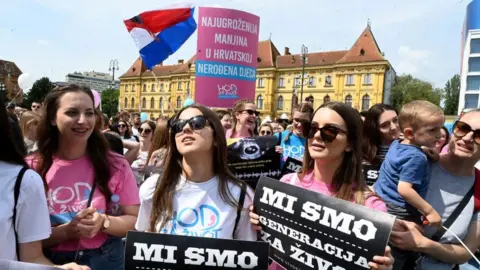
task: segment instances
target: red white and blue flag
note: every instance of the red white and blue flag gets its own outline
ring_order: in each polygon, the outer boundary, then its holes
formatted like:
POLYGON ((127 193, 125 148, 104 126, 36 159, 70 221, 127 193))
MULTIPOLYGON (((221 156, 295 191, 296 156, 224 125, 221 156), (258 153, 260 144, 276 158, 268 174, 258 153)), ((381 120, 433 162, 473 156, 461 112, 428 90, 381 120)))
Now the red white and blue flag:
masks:
POLYGON ((131 35, 147 68, 151 69, 156 65, 162 62, 179 49, 196 30, 197 24, 193 16, 194 12, 194 8, 190 7, 174 8, 150 11, 144 12, 128 20, 124 20, 127 29, 131 35))

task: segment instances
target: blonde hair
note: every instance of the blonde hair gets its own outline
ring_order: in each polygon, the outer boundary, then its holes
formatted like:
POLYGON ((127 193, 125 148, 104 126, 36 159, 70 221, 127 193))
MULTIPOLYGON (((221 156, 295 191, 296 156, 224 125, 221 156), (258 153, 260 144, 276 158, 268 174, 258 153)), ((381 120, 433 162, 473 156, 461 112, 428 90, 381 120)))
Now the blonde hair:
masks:
POLYGON ((238 112, 242 112, 240 111, 244 110, 246 104, 253 104, 255 105, 254 101, 250 100, 238 100, 234 105, 232 109, 232 131, 231 135, 233 136, 235 134, 236 130, 237 121, 235 113, 238 112))
POLYGON ((423 100, 416 100, 408 103, 403 106, 399 114, 399 124, 402 131, 407 128, 415 129, 423 125, 425 121, 429 118, 433 116, 444 116, 443 110, 438 106, 430 102, 423 100))
POLYGON ((29 133, 29 131, 31 124, 36 123, 38 124, 40 121, 40 115, 34 112, 30 111, 25 111, 27 112, 23 113, 20 119, 20 126, 23 136, 24 136, 29 133))

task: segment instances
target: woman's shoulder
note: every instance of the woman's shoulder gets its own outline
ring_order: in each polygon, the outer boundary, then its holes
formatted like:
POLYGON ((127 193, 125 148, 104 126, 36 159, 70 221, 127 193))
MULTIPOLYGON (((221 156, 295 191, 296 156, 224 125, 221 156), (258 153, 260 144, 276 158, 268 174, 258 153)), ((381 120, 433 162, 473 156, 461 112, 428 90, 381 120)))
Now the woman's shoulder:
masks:
POLYGON ((123 155, 121 155, 112 151, 109 151, 108 154, 108 160, 110 165, 115 169, 124 171, 126 168, 130 168, 130 165, 123 155))
POLYGON ((153 195, 157 185, 160 175, 158 174, 153 174, 153 175, 146 179, 140 186, 139 190, 139 194, 141 202, 147 201, 151 201, 153 199, 153 195))
MULTIPOLYGON (((24 173, 21 183, 21 194, 29 194, 34 193, 40 190, 44 193, 43 181, 41 177, 38 173, 31 169, 27 169, 24 173)), ((22 165, 12 164, 4 162, 0 162, 0 171, 2 171, 2 179, 4 176, 6 180, 16 181, 23 167, 22 165)))

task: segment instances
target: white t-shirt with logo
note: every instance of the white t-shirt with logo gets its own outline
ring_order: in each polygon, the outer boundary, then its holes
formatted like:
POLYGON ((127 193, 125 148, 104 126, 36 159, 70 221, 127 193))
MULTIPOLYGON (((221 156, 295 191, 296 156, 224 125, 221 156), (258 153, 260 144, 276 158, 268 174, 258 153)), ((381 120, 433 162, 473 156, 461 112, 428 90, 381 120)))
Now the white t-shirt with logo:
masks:
MULTIPOLYGON (((17 205, 17 213, 15 225, 17 230, 19 243, 28 243, 43 240, 49 237, 51 233, 51 228, 45 192, 41 177, 35 172, 29 169, 25 173, 22 180, 19 197, 17 205)), ((0 259, 13 260, 17 260, 16 254, 15 237, 13 226, 14 190, 15 183, 22 166, 15 165, 0 161, 0 255, 0 259)))
MULTIPOLYGON (((160 228, 158 223, 156 231, 162 233, 189 236, 205 237, 227 239, 232 239, 234 226, 237 215, 237 208, 231 206, 222 200, 219 191, 218 178, 215 177, 205 182, 199 183, 186 180, 182 175, 181 177, 174 196, 173 205, 173 217, 164 228, 160 228)), ((155 174, 148 178, 140 187, 140 196, 141 204, 136 225, 137 231, 148 231, 150 228, 150 221, 152 206, 153 193, 155 189, 159 175, 155 174)), ((253 202, 253 198, 254 194, 252 189, 248 188, 244 203, 244 209, 241 213, 234 239, 255 241, 257 238, 257 234, 253 229, 249 221, 248 208, 253 202)), ((233 184, 229 184, 230 190, 234 198, 238 201, 241 191, 240 187, 233 184)))

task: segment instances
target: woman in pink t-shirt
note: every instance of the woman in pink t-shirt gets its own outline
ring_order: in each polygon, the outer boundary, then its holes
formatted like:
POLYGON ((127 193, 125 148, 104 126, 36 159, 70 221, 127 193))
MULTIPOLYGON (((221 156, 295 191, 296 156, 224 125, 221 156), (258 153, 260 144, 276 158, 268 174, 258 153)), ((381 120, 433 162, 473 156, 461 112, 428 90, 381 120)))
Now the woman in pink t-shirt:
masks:
POLYGON ((38 152, 27 158, 27 162, 42 176, 46 190, 52 231, 50 238, 43 241, 43 246, 48 249, 50 258, 56 265, 74 261, 88 266, 93 270, 107 269, 112 270, 123 269, 123 259, 124 249, 121 237, 125 237, 127 232, 134 229, 139 207, 139 198, 138 189, 133 174, 127 161, 121 156, 109 151, 108 144, 100 130, 95 129, 95 116, 94 99, 91 90, 74 84, 56 88, 49 93, 45 101, 45 111, 39 125, 38 152))
MULTIPOLYGON (((362 158, 361 138, 362 126, 361 120, 357 112, 349 106, 340 102, 331 102, 323 105, 315 111, 309 130, 305 128, 305 136, 307 140, 305 147, 309 151, 305 151, 302 172, 297 175, 296 173, 285 175, 280 181, 341 199, 364 205, 375 210, 386 212, 386 207, 383 201, 369 191, 363 179, 361 166, 362 158)), ((385 257, 375 256, 369 266, 373 269, 391 269, 393 259, 390 254, 390 248, 386 247, 385 257)), ((250 215, 251 221, 257 230, 261 229, 258 225, 259 216, 252 211, 250 215)), ((270 270, 282 269, 278 264, 272 263, 270 270)))
POLYGON ((233 108, 232 117, 233 122, 232 129, 228 129, 226 132, 226 138, 229 139, 253 137, 256 126, 256 120, 259 114, 259 113, 255 104, 253 101, 245 100, 241 100, 236 102, 233 108))

